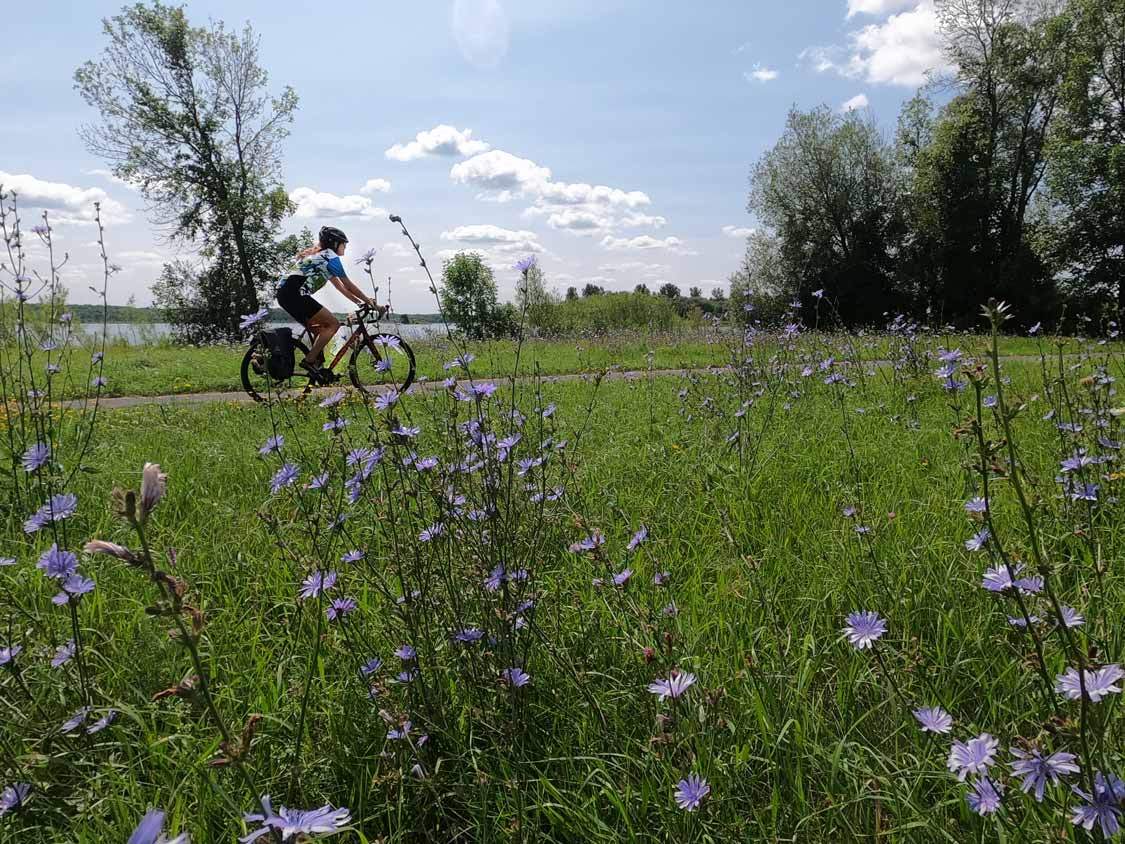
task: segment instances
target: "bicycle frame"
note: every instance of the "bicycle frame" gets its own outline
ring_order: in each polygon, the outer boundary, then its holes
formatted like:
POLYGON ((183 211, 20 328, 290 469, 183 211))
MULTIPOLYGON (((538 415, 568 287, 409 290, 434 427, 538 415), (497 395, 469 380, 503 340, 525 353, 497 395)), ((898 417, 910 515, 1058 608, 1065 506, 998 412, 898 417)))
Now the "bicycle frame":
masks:
MULTIPOLYGON (((358 342, 371 342, 371 336, 367 331, 366 321, 361 319, 356 321, 356 328, 342 346, 330 363, 325 366, 326 370, 334 371, 337 366, 358 342)), ((310 341, 314 338, 307 325, 299 338, 308 337, 310 341)))

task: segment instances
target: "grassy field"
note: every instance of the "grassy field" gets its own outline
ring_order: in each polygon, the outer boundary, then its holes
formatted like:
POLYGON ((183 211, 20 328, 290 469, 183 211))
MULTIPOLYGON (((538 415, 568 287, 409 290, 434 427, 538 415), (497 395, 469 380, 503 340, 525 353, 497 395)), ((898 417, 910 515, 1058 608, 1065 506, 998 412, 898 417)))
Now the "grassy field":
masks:
MULTIPOLYGON (((583 338, 530 340, 521 345, 510 341, 471 343, 465 347, 477 357, 475 371, 482 376, 499 377, 515 372, 518 347, 520 375, 594 372, 610 367, 642 371, 651 365, 658 369, 697 368, 730 362, 725 350, 726 340, 714 331, 687 330, 679 332, 654 334, 641 332, 583 338)), ((106 396, 147 396, 221 391, 240 392, 239 366, 246 348, 239 346, 187 347, 162 344, 132 346, 120 342, 106 348, 104 371, 106 396)), ((804 345, 831 350, 841 349, 856 359, 879 360, 895 358, 895 341, 887 335, 848 337, 826 334, 804 345)), ((1089 344, 1073 338, 1004 337, 1000 349, 1005 356, 1054 355, 1060 344, 1068 355, 1082 352, 1089 344)), ((439 380, 448 375, 442 365, 457 354, 447 340, 412 341, 419 376, 439 380)), ((928 354, 936 355, 939 349, 957 347, 969 352, 980 352, 987 344, 980 335, 933 334, 917 345, 928 354)), ((85 364, 63 373, 54 390, 63 397, 79 397, 87 390, 89 371, 85 364)), ((46 366, 46 355, 36 352, 32 367, 46 366)), ((1123 344, 1116 342, 1098 348, 1120 353, 1123 344)))
MULTIPOLYGON (((925 367, 879 370, 820 359, 895 357, 886 340, 816 338, 772 365, 764 362, 785 344, 750 351, 762 361, 739 371, 677 379, 504 384, 487 401, 457 401, 447 393, 410 395, 387 411, 354 400, 338 405, 143 407, 101 415, 84 471, 72 476, 79 509, 52 537, 20 531, 29 506, 13 512, 0 552, 19 561, 0 570, 5 644, 25 644, 21 671, 0 676, 6 780, 35 784, 27 808, 0 818, 0 841, 123 842, 147 806, 164 807, 170 829, 192 831, 196 841, 233 841, 254 798, 236 770, 207 764, 220 750, 213 719, 202 698, 151 700, 196 672, 146 574, 110 556, 80 556, 81 570, 98 585, 75 609, 89 681, 84 693, 75 660, 54 671, 43 656, 72 636, 73 622, 34 563, 52 540, 70 549, 95 536, 139 548, 136 536, 109 511, 112 487, 137 489, 144 462, 160 463, 168 487, 145 529, 160 566, 187 584, 186 601, 204 611, 199 650, 221 716, 236 734, 251 713, 263 715, 244 767, 276 806, 348 806, 352 824, 339 841, 1038 841, 1085 840, 1067 816, 1082 799, 1060 785, 1041 804, 1020 794, 1008 749, 1034 746, 1080 754, 1085 769, 1065 782, 1083 786, 1090 765, 1125 774, 1119 694, 1084 708, 1042 688, 1037 646, 1050 679, 1070 665, 1065 642, 1044 623, 1036 640, 1007 619, 1021 615, 1014 595, 981 589, 981 574, 1005 555, 1030 562, 1041 548, 1051 588, 1088 621, 1075 632, 1098 666, 1121 660, 1125 531, 1115 497, 1116 464, 1093 470, 1098 504, 1058 496, 1058 463, 1079 449, 1114 456, 1096 437, 1119 438, 1108 387, 1081 382, 1099 361, 1069 363, 1045 380, 1037 362, 1006 363, 1005 404, 1028 408, 1014 419, 1023 479, 1040 501, 1029 533, 1001 451, 988 451, 993 540, 974 553, 964 543, 981 528, 965 515, 965 502, 984 493, 974 462, 975 389, 949 394, 925 367), (987 732, 1000 740, 992 776, 1005 787, 1001 811, 980 818, 946 765, 951 743, 987 732), (346 503, 346 454, 376 440, 388 449, 354 506, 346 503), (872 650, 855 651, 840 634, 849 612, 879 611, 889 629, 872 650), (111 707, 121 713, 112 727, 92 735, 60 736, 57 729, 86 695, 98 714, 111 707), (911 708, 941 705, 955 718, 952 736, 920 732, 911 708), (697 678, 683 697, 662 701, 645 687, 677 670, 697 678), (693 812, 676 807, 676 784, 694 772, 711 787, 693 812), (331 594, 301 601, 296 592, 305 576, 330 569, 340 574, 331 594), (327 601, 348 595, 359 605, 344 623, 325 620, 327 601), (384 660, 373 699, 357 668, 376 653, 384 660), (503 459, 485 445, 488 431, 523 437, 503 459), (271 495, 270 481, 287 461, 299 467, 299 481, 271 495), (452 634, 471 625, 487 634, 478 644, 458 644, 452 634), (496 678, 514 665, 531 675, 523 688, 496 678), (332 474, 325 493, 302 489, 322 469, 332 474), (284 435, 281 454, 258 454, 268 436, 284 435), (414 453, 439 457, 437 469, 419 469, 414 453), (517 459, 550 458, 519 476, 517 459), (335 433, 322 430, 337 415, 351 422, 335 433), (417 647, 413 660, 393 653, 405 641, 417 647), (567 549, 597 531, 606 542, 567 549), (1081 433, 1057 429, 1063 420, 1086 423, 1081 433), (414 738, 392 738, 410 717, 414 738), (419 537, 436 523, 446 532, 431 541, 419 537), (339 529, 326 524, 342 511, 351 514, 339 529), (648 538, 625 548, 642 524, 648 538)), ((649 343, 537 344, 523 352, 545 372, 645 367, 649 343)), ((210 362, 175 389, 218 388, 231 352, 162 350, 145 389, 164 393, 174 359, 210 362)), ((656 366, 716 364, 730 355, 704 342, 657 347, 656 366)), ((512 349, 502 344, 476 350, 481 375, 511 371, 512 349)), ((984 407, 982 434, 988 443, 1003 443, 1002 420, 984 407)), ((1050 612, 1040 593, 1022 599, 1041 617, 1050 612)), ((1035 353, 1028 341, 1009 341, 1006 354, 1035 353)), ((154 354, 120 350, 118 367, 154 354)), ((1105 354, 1106 373, 1121 376, 1121 358, 1105 354)), ((451 352, 427 352, 427 374, 451 352)))

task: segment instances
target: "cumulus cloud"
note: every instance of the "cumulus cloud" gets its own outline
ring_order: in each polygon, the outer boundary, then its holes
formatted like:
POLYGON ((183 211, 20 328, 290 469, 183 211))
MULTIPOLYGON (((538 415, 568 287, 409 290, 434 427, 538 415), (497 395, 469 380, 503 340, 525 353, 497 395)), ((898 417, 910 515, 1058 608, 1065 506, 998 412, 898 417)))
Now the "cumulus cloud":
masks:
POLYGON ((52 224, 89 224, 95 220, 94 202, 100 203, 103 223, 126 223, 131 217, 124 205, 108 196, 101 188, 83 188, 59 182, 49 182, 28 174, 12 174, 0 171, 0 184, 6 192, 16 192, 24 220, 38 218, 40 211, 47 211, 52 224))
POLYGON ((440 236, 442 240, 451 241, 481 246, 493 251, 505 253, 545 252, 544 248, 538 241, 538 234, 524 230, 512 230, 489 224, 476 224, 459 226, 450 231, 443 231, 440 236))
POLYGON ((139 190, 139 184, 118 177, 112 171, 105 169, 98 168, 84 171, 83 172, 87 175, 97 176, 115 184, 126 188, 135 191, 139 190))
POLYGON ((355 194, 342 196, 326 192, 320 192, 308 187, 299 187, 289 194, 290 200, 298 206, 294 214, 297 219, 327 218, 372 218, 385 217, 389 214, 386 209, 374 206, 370 198, 355 194))
POLYGON ((732 225, 726 225, 721 228, 724 235, 731 238, 743 240, 749 237, 754 233, 755 229, 751 227, 739 227, 732 225))
POLYGON ((524 159, 502 150, 492 150, 474 156, 453 166, 449 174, 455 182, 476 187, 483 192, 483 197, 505 202, 516 196, 541 194, 551 177, 551 171, 528 159, 524 159))
POLYGON ((430 156, 456 156, 467 157, 487 151, 491 147, 488 143, 472 138, 472 129, 459 129, 446 124, 440 124, 432 129, 419 132, 413 141, 402 144, 396 144, 385 151, 385 156, 390 159, 402 162, 407 162, 430 156))
POLYGON ((389 181, 381 178, 373 178, 367 180, 364 185, 360 190, 360 194, 370 196, 379 193, 389 193, 391 190, 391 185, 389 181))
POLYGON ((683 243, 679 238, 671 236, 663 238, 656 238, 649 235, 642 235, 631 238, 624 238, 607 235, 600 241, 600 245, 607 250, 644 250, 661 249, 678 254, 687 255, 699 254, 685 248, 683 243))
POLYGON ((499 0, 455 0, 452 18, 452 26, 454 37, 465 60, 476 67, 491 68, 497 66, 507 53, 510 35, 510 28, 507 16, 499 0))
POLYGON ((941 51, 941 38, 938 19, 932 0, 921 0, 912 9, 891 16, 881 23, 868 25, 848 33, 849 46, 811 47, 800 53, 801 59, 819 72, 834 72, 849 78, 862 79, 869 82, 915 87, 925 82, 927 71, 947 69, 948 65, 941 51))
POLYGON ((847 112, 867 108, 869 104, 868 98, 865 94, 861 93, 844 102, 841 107, 841 112, 847 112))
POLYGON ((847 17, 850 18, 858 14, 865 14, 875 16, 883 16, 901 9, 916 5, 917 0, 848 0, 848 8, 847 17))
POLYGON ((760 63, 756 63, 750 71, 744 73, 743 75, 746 80, 752 82, 769 82, 777 79, 779 75, 778 71, 765 66, 760 63))

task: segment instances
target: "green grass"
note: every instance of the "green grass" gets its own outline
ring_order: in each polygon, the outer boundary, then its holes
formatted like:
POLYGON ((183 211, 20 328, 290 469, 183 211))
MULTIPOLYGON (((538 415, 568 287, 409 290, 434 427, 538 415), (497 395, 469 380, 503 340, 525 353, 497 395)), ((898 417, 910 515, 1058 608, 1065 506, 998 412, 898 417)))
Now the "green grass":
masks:
MULTIPOLYGON (((630 370, 648 369, 650 352, 654 368, 704 367, 729 362, 729 356, 713 343, 714 335, 699 330, 651 334, 627 332, 607 337, 530 340, 524 343, 518 359, 520 375, 586 373, 612 367, 630 370)), ((210 392, 242 392, 238 371, 245 348, 240 346, 187 347, 161 343, 133 347, 120 342, 107 348, 104 373, 107 383, 102 394, 109 396, 148 396, 210 392)), ((895 341, 885 335, 849 338, 840 335, 813 335, 802 340, 802 347, 814 351, 837 349, 846 343, 856 358, 871 360, 895 358, 895 341)), ((477 356, 475 370, 483 376, 500 377, 516 371, 517 343, 510 340, 468 344, 466 348, 477 356)), ((416 355, 418 375, 438 381, 447 375, 442 365, 458 353, 444 340, 410 341, 416 355)), ((1001 354, 1015 356, 1038 356, 1042 350, 1053 356, 1060 341, 1067 355, 1081 352, 1088 345, 1072 338, 1042 341, 1025 337, 1002 338, 1001 354)), ((63 373, 54 392, 64 398, 81 396, 87 389, 89 370, 83 355, 75 354, 72 367, 63 373)), ((921 345, 930 351, 958 347, 971 354, 984 352, 985 339, 975 335, 934 335, 921 345)), ((36 353, 33 366, 45 365, 44 355, 36 353)), ((1120 342, 1104 348, 1121 351, 1120 342)))
MULTIPOLYGON (((463 700, 457 734, 435 739, 429 779, 413 779, 400 755, 385 761, 379 708, 355 693, 355 669, 339 632, 328 635, 313 671, 314 693, 301 777, 290 787, 288 752, 316 616, 293 601, 301 567, 275 544, 260 515, 289 520, 293 507, 269 503, 268 482, 278 463, 258 456, 257 447, 279 427, 304 465, 322 450, 324 410, 300 403, 277 415, 257 406, 145 407, 106 413, 78 485, 80 517, 65 524, 69 546, 95 536, 126 542, 130 536, 108 513, 111 487, 135 488, 144 461, 159 462, 170 479, 149 531, 153 547, 178 549, 174 573, 190 585, 190 600, 206 611, 205 653, 223 712, 234 723, 253 711, 266 715, 250 762, 278 803, 350 806, 362 841, 1049 841, 1073 834, 1059 807, 1041 808, 1012 796, 1003 822, 974 817, 944 765, 949 742, 919 733, 906 707, 944 703, 955 714, 959 739, 989 731, 1007 747, 1020 737, 1074 750, 1075 726, 1050 722, 1038 702, 1028 642, 1005 621, 1012 608, 978 587, 987 559, 962 547, 972 530, 961 507, 975 491, 962 468, 967 445, 950 434, 966 410, 951 410, 932 377, 895 382, 882 375, 862 379, 840 407, 830 387, 793 375, 797 399, 780 390, 755 400, 741 423, 731 415, 743 400, 710 376, 693 387, 683 413, 678 379, 546 384, 517 387, 524 412, 553 400, 574 446, 567 495, 541 527, 552 540, 534 561, 547 637, 570 663, 537 656, 519 714, 503 719, 505 696, 463 700), (590 585, 605 570, 562 549, 595 526, 605 532, 616 565, 637 569, 624 598, 590 585), (843 617, 856 608, 878 609, 891 623, 883 654, 890 678, 870 653, 856 654, 840 640, 843 617), (699 676, 672 731, 659 728, 656 715, 670 712, 644 690, 669 661, 699 676), (705 774, 714 790, 696 815, 674 809, 674 782, 692 770, 705 774), (642 522, 651 539, 632 557, 621 546, 642 522), (840 513, 858 503, 870 543, 840 513), (667 591, 651 586, 654 572, 672 573, 667 591), (679 615, 663 620, 658 610, 671 600, 679 615), (742 450, 724 443, 741 426, 742 450), (646 665, 643 647, 658 648, 655 665, 646 665)), ((81 612, 98 699, 123 710, 117 725, 89 741, 54 739, 44 745, 0 725, 0 735, 21 749, 24 774, 49 785, 25 814, 0 819, 0 841, 123 842, 147 805, 161 805, 200 841, 234 839, 249 798, 232 773, 207 767, 217 743, 203 713, 182 702, 149 700, 190 673, 185 655, 163 634, 168 623, 146 615, 153 591, 135 571, 102 556, 82 563, 99 584, 81 612)), ((1008 364, 1012 392, 1035 403, 1018 421, 1021 448, 1044 487, 1044 538, 1065 603, 1095 608, 1088 631, 1109 655, 1121 656, 1125 577, 1115 561, 1101 585, 1091 575, 1089 549, 1118 562, 1125 545, 1119 512, 1090 526, 1091 547, 1058 512, 1052 481, 1061 449, 1034 363, 1008 364)), ((392 505, 357 512, 331 560, 345 547, 366 547, 371 569, 342 570, 343 590, 359 598, 378 651, 390 661, 392 611, 374 587, 410 555, 385 544, 392 505)), ((20 629, 10 601, 17 596, 59 641, 69 634, 33 561, 44 543, 26 543, 14 519, 1 550, 24 564, 0 571, 9 630, 20 629)), ((546 372, 643 366, 648 343, 533 344, 521 360, 546 372)), ((418 396, 403 411, 425 430, 418 452, 441 452, 445 398, 418 396)), ((1029 553, 1010 486, 997 479, 997 520, 1015 554, 1029 553)), ((658 348, 656 366, 715 363, 722 356, 704 344, 658 348)), ((513 363, 510 345, 478 348, 477 371, 500 372, 513 363)), ((76 707, 72 690, 41 697, 46 722, 60 722, 76 707)), ((1121 771, 1121 720, 1112 704, 1107 763, 1121 771)), ((362 405, 345 404, 349 437, 362 441, 368 417, 362 405)), ((177 350, 159 349, 161 363, 146 377, 154 393, 173 368, 177 350)), ((193 349, 185 358, 210 361, 217 379, 225 351, 193 349)), ((0 695, 18 709, 20 691, 5 677, 0 695)), ((424 372, 436 375, 446 350, 431 349, 424 372)), ((47 686, 49 671, 37 664, 26 680, 47 686)), ((1022 339, 1005 345, 1012 355, 1035 349, 1022 339)), ((457 682, 472 690, 474 670, 468 665, 457 682)), ((1051 642, 1051 673, 1066 662, 1051 642)), ((121 366, 155 351, 120 353, 121 366)), ((310 552, 294 532, 294 554, 310 552)))

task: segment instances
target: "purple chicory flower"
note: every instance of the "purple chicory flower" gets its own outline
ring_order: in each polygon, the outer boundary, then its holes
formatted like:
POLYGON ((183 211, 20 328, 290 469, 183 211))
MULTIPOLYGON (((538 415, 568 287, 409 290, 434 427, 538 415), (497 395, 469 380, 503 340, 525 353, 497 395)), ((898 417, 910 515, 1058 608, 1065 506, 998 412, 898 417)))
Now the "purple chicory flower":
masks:
POLYGON ((464 644, 471 644, 477 642, 484 636, 484 632, 478 628, 472 627, 460 629, 453 637, 454 641, 464 644))
POLYGON ((965 512, 971 515, 983 514, 987 513, 988 507, 987 501, 982 497, 974 497, 964 505, 965 512))
POLYGON ((1071 822, 1091 832, 1095 824, 1099 825, 1103 838, 1107 840, 1117 835, 1120 830, 1121 815, 1125 806, 1125 784, 1119 777, 1099 771, 1094 774, 1094 791, 1093 795, 1074 787, 1074 792, 1088 802, 1072 809, 1071 822))
POLYGON ((922 731, 938 734, 948 734, 951 730, 953 722, 952 716, 939 707, 923 708, 912 711, 919 724, 922 731))
POLYGON ((412 645, 404 644, 398 647, 394 652, 399 659, 404 662, 410 662, 415 660, 417 656, 417 651, 412 645))
POLYGON ((20 645, 13 645, 5 648, 0 648, 0 667, 10 665, 14 663, 15 657, 19 655, 24 648, 20 645))
POLYGON ((393 406, 398 400, 400 396, 399 391, 392 389, 377 396, 375 400, 375 407, 379 410, 386 410, 393 406))
POLYGON ((324 572, 316 571, 308 576, 302 583, 299 592, 299 598, 304 599, 315 598, 333 588, 337 579, 337 573, 333 571, 324 572))
POLYGON ((86 728, 85 732, 89 735, 95 734, 107 728, 116 718, 118 714, 116 710, 110 709, 103 716, 86 728))
POLYGON ((327 471, 313 477, 308 484, 305 485, 305 488, 311 490, 317 490, 322 489, 327 485, 330 475, 327 471))
POLYGON ((982 816, 994 813, 1000 809, 1003 786, 999 783, 986 776, 982 776, 974 781, 965 798, 973 811, 982 816))
POLYGON ((17 561, 14 557, 0 557, 0 567, 8 567, 16 565, 17 561))
POLYGON ((320 402, 319 406, 323 408, 329 408, 338 404, 346 398, 346 393, 343 391, 338 391, 320 402))
POLYGON ((355 563, 365 558, 365 553, 359 549, 345 552, 341 557, 341 561, 346 564, 355 563))
POLYGON ((372 261, 377 253, 377 249, 373 247, 367 250, 364 254, 356 258, 354 262, 355 264, 368 263, 372 261))
POLYGON ((986 774, 988 769, 995 762, 995 755, 999 744, 998 740, 986 733, 965 742, 954 740, 947 763, 947 769, 956 774, 959 781, 964 782, 969 774, 986 774))
POLYGON ((699 806, 704 798, 710 793, 711 789, 706 780, 695 774, 691 774, 685 779, 680 780, 674 793, 676 805, 681 809, 693 813, 699 806))
POLYGON ((103 387, 107 385, 107 379, 102 376, 98 376, 92 379, 91 385, 97 388, 103 387))
POLYGON ((650 693, 658 695, 661 701, 671 698, 675 700, 682 696, 696 681, 696 675, 689 673, 674 672, 666 679, 657 679, 646 688, 650 693))
POLYGON ((339 598, 334 599, 326 610, 326 616, 329 621, 335 621, 356 610, 357 606, 356 601, 350 597, 339 598))
POLYGON ((32 790, 31 782, 17 782, 5 787, 0 793, 0 818, 11 811, 22 807, 27 801, 32 790))
POLYGON ((51 668, 56 668, 60 667, 72 659, 76 651, 76 645, 75 640, 70 640, 63 645, 58 647, 53 657, 50 662, 51 668))
POLYGON ((591 535, 580 541, 572 544, 568 549, 574 553, 579 553, 591 551, 605 543, 605 539, 603 534, 596 529, 591 535))
POLYGON ((78 710, 66 721, 61 726, 59 731, 64 734, 71 733, 85 722, 90 712, 90 706, 84 706, 78 710))
POLYGON ((383 663, 382 659, 376 655, 363 664, 360 670, 363 676, 369 676, 379 670, 383 663))
POLYGON ((282 489, 290 486, 296 481, 299 474, 299 468, 296 464, 286 463, 272 478, 270 484, 271 494, 277 494, 282 489))
POLYGON ((50 548, 42 554, 37 565, 47 576, 61 581, 67 579, 77 571, 77 557, 74 553, 59 549, 57 544, 53 544, 50 548))
POLYGON ((400 728, 393 728, 387 731, 387 738, 390 740, 402 740, 407 739, 412 730, 412 722, 408 720, 402 724, 400 728))
POLYGON ((24 453, 21 459, 22 466, 26 472, 34 472, 46 464, 50 457, 50 448, 44 443, 39 442, 33 445, 24 453))
POLYGON ((422 530, 419 535, 419 541, 424 542, 430 542, 440 537, 444 534, 444 525, 437 523, 422 530))
POLYGON ((149 809, 133 832, 126 844, 189 844, 190 840, 189 834, 185 832, 171 838, 163 834, 165 815, 163 811, 156 809, 149 809))
POLYGON ((326 432, 331 432, 340 431, 347 427, 350 424, 348 419, 341 417, 337 417, 322 424, 322 430, 326 432))
POLYGON ((1068 628, 1072 628, 1084 625, 1085 621, 1084 617, 1079 611, 1072 607, 1061 604, 1060 608, 1062 616, 1062 623, 1068 628))
POLYGON ((63 591, 54 596, 51 600, 56 605, 63 606, 72 600, 76 600, 82 596, 94 590, 96 586, 95 582, 88 579, 76 572, 68 577, 61 585, 63 591))
POLYGON ((633 569, 627 568, 622 571, 613 575, 612 579, 615 586, 622 587, 629 581, 633 574, 633 569))
POLYGON ((501 677, 501 681, 513 688, 521 688, 527 685, 531 679, 530 675, 518 667, 503 669, 500 673, 501 677))
POLYGON ((965 541, 964 545, 967 551, 977 551, 984 547, 991 537, 991 534, 988 528, 984 528, 979 532, 969 539, 965 541))
POLYGON ((347 808, 334 808, 328 804, 317 809, 307 810, 290 809, 282 806, 275 815, 272 809, 269 795, 263 795, 260 801, 265 814, 255 813, 244 814, 244 820, 248 823, 261 823, 260 827, 238 841, 248 844, 264 836, 280 834, 282 842, 292 839, 305 840, 311 837, 329 835, 337 833, 351 822, 351 814, 347 808))
POLYGON ((633 551, 643 543, 648 538, 648 531, 647 526, 641 525, 639 529, 635 532, 626 547, 628 551, 633 551))
POLYGON ((520 260, 514 265, 514 269, 522 273, 526 273, 536 266, 537 262, 535 255, 531 255, 520 260))
POLYGON ((1036 802, 1042 802, 1047 784, 1057 785, 1065 775, 1079 772, 1080 768, 1074 763, 1077 757, 1073 754, 1060 751, 1045 757, 1039 749, 1027 751, 1012 748, 1011 752, 1015 760, 1011 764, 1012 775, 1023 777, 1020 790, 1025 794, 1034 791, 1036 802))
POLYGON ((847 615, 846 625, 842 632, 856 651, 869 648, 880 638, 884 635, 887 629, 886 621, 873 611, 858 611, 847 615))
POLYGON ((1125 674, 1119 665, 1112 664, 1096 670, 1086 669, 1081 679, 1076 669, 1069 667, 1065 673, 1056 676, 1055 691, 1070 700, 1079 700, 1082 696, 1082 680, 1084 680, 1086 696, 1093 702, 1097 703, 1110 694, 1121 694, 1121 688, 1118 684, 1125 674))
POLYGON ((247 329, 267 318, 269 314, 269 308, 263 307, 251 314, 244 315, 240 315, 241 321, 239 327, 242 330, 247 329))
POLYGON ((264 455, 275 452, 279 452, 284 445, 285 441, 285 436, 280 434, 270 435, 262 447, 258 451, 259 455, 264 455))

